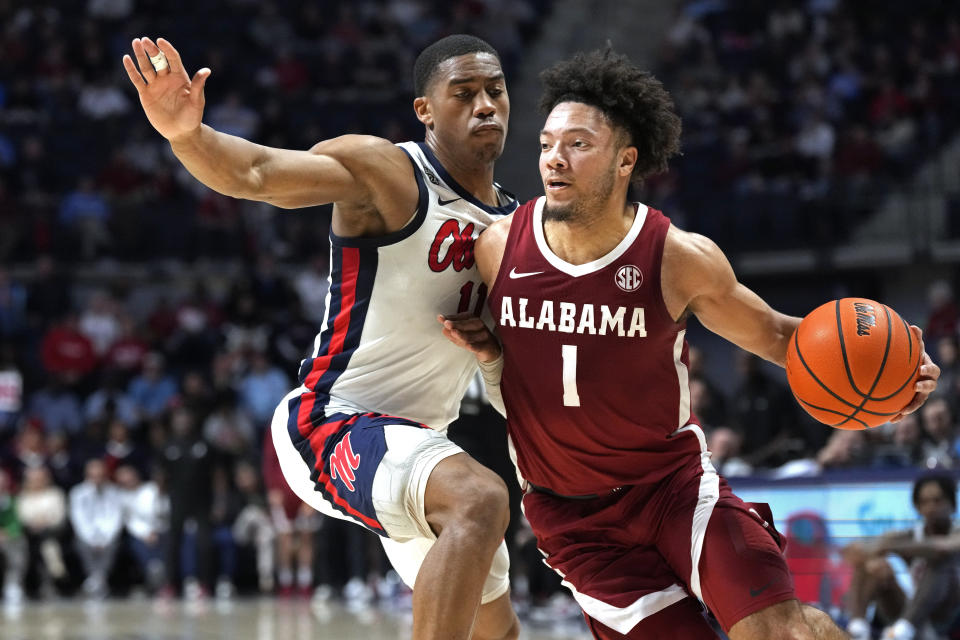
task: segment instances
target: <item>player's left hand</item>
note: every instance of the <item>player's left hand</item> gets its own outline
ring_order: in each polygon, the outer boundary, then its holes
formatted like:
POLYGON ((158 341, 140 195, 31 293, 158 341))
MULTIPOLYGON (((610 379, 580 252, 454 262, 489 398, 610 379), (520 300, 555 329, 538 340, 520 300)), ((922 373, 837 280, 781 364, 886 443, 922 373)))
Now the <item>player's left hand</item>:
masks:
POLYGON ((911 325, 910 329, 914 334, 921 348, 924 349, 919 368, 919 376, 915 384, 916 393, 910 403, 896 416, 890 422, 898 422, 906 415, 914 412, 925 402, 932 392, 936 390, 941 371, 939 367, 932 360, 924 348, 921 328, 911 325))
POLYGON ((479 317, 469 313, 461 313, 452 315, 438 315, 437 319, 443 327, 443 335, 453 343, 474 353, 480 362, 490 362, 497 359, 503 351, 496 337, 479 317))

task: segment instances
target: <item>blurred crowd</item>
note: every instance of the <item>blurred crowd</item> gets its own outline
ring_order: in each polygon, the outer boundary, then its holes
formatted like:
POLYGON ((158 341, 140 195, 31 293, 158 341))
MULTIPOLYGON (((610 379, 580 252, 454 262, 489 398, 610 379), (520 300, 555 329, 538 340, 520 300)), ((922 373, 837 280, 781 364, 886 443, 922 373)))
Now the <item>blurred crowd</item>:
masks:
POLYGON ((0 263, 28 260, 43 252, 69 262, 246 257, 265 251, 286 260, 305 259, 326 244, 327 222, 317 211, 282 217, 273 206, 229 199, 201 186, 185 172, 145 119, 120 61, 135 36, 165 37, 177 47, 190 73, 206 65, 214 72, 206 88, 206 122, 219 130, 278 147, 308 149, 318 141, 347 133, 376 134, 395 141, 421 138, 423 129, 411 109, 413 59, 423 47, 446 34, 464 32, 480 35, 499 50, 508 76, 515 68, 523 46, 535 33, 553 0, 221 0, 205 2, 182 0, 89 0, 80 2, 0 0, 0 225, 0 263))
POLYGON ((852 229, 880 204, 892 185, 901 185, 956 132, 960 119, 960 5, 932 0, 909 2, 861 2, 853 0, 692 0, 681 3, 680 13, 665 36, 659 75, 674 97, 684 123, 683 152, 671 172, 648 185, 650 201, 658 202, 665 210, 684 213, 688 226, 713 238, 727 250, 830 246, 847 239, 852 229))
MULTIPOLYGON (((327 213, 319 208, 282 216, 266 205, 228 199, 201 187, 184 172, 142 116, 118 62, 135 35, 164 35, 179 48, 189 67, 211 66, 206 120, 218 129, 277 146, 305 148, 330 135, 359 130, 398 140, 422 135, 409 107, 411 60, 421 46, 449 32, 476 32, 500 50, 509 74, 551 0, 392 0, 187 3, 183 0, 0 1, 0 266, 0 293, 0 546, 7 599, 81 593, 93 598, 137 589, 160 595, 229 597, 236 591, 342 598, 356 605, 408 596, 387 568, 375 537, 304 508, 283 483, 267 432, 273 409, 288 388, 323 319, 327 277, 327 213)), ((881 3, 862 16, 857 2, 765 2, 688 2, 667 36, 663 73, 685 121, 684 155, 674 170, 649 182, 650 201, 688 218, 690 225, 736 246, 816 241, 848 231, 852 219, 953 131, 957 117, 960 32, 957 9, 920 1, 908 15, 881 3)), ((731 366, 732 393, 711 380, 702 351, 690 348, 691 399, 722 474, 792 476, 865 468, 960 468, 958 313, 949 282, 932 286, 925 341, 943 371, 939 392, 917 415, 867 432, 829 430, 800 411, 781 375, 744 354, 731 366)), ((517 594, 557 607, 544 616, 578 618, 575 604, 556 596, 560 580, 543 566, 531 534, 516 511, 509 536, 517 594)), ((499 420, 474 388, 450 434, 480 460, 497 468, 516 492, 502 442, 489 437, 491 423, 499 420)))

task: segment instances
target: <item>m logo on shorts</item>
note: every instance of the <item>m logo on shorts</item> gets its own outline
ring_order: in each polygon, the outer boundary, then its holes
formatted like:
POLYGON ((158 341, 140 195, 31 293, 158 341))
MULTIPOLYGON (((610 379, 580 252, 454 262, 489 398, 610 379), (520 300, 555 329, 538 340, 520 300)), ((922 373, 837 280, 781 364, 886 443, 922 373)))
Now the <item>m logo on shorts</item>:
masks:
POLYGON ((354 492, 355 488, 353 483, 356 479, 354 472, 359 466, 360 460, 360 456, 354 453, 350 439, 352 434, 348 433, 341 441, 336 444, 334 451, 329 460, 331 480, 339 478, 350 492, 354 492))

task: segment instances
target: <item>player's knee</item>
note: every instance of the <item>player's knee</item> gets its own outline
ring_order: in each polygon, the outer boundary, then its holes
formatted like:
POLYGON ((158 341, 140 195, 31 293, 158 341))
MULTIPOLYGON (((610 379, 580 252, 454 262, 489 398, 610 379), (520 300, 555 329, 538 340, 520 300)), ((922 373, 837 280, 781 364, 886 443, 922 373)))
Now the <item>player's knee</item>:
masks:
POLYGON ((474 486, 468 497, 464 500, 462 517, 471 523, 475 523, 487 528, 492 528, 497 532, 495 536, 498 542, 505 531, 509 521, 509 495, 505 483, 499 478, 490 473, 492 477, 488 478, 474 486))
POLYGON ((895 578, 894 573, 892 568, 884 558, 872 558, 865 563, 864 567, 866 574, 875 580, 881 583, 885 583, 895 578))

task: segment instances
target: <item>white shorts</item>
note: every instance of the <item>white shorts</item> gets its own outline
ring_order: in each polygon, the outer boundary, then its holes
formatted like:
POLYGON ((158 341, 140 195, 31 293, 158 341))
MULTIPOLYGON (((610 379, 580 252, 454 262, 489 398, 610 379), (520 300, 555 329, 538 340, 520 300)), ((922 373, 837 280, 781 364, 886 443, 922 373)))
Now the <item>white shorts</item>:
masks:
MULTIPOLYGON (((299 411, 299 399, 306 390, 301 387, 288 394, 276 409, 271 426, 273 441, 283 473, 290 487, 301 500, 324 514, 355 522, 379 533, 390 562, 407 585, 413 588, 420 566, 436 539, 425 517, 424 498, 428 479, 434 468, 444 459, 464 451, 443 434, 413 421, 374 414, 336 414, 329 420, 320 416, 318 428, 333 424, 345 446, 338 445, 335 454, 339 460, 317 460, 328 447, 307 442, 303 437, 297 446, 291 434, 290 410, 299 411), (364 461, 373 461, 375 465, 366 465, 364 461)), ((509 562, 505 544, 501 542, 484 588, 482 604, 494 600, 507 592, 509 562)))

